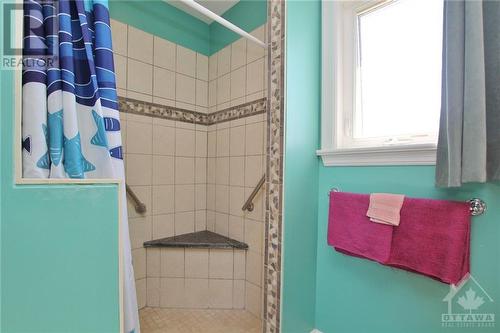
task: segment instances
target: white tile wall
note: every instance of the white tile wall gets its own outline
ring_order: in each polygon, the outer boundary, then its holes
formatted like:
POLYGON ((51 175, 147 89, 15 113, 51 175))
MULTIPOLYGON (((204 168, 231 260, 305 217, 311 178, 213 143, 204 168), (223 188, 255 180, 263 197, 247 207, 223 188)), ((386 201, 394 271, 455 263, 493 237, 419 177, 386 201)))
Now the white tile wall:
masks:
MULTIPOLYGON (((138 196, 147 206, 147 212, 142 216, 136 213, 132 204, 128 203, 130 233, 133 251, 133 259, 136 277, 139 306, 142 307, 146 305, 145 299, 149 298, 152 305, 160 306, 160 279, 150 280, 151 277, 159 277, 159 266, 153 264, 153 259, 144 260, 144 249, 142 245, 144 241, 206 229, 206 187, 207 155, 207 131, 189 124, 180 124, 172 121, 131 114, 122 114, 123 121, 122 125, 125 155, 126 175, 127 182, 138 196), (155 286, 148 286, 149 282, 155 286)), ((190 304, 199 299, 187 295, 190 304)), ((164 300, 162 304, 175 304, 164 300)), ((167 276, 174 279, 179 276, 167 276)))
POLYGON ((196 79, 192 77, 178 73, 176 76, 176 101, 193 105, 195 104, 196 95, 196 79))
POLYGON ((156 97, 160 97, 164 99, 175 100, 176 92, 176 79, 175 72, 159 67, 155 67, 153 75, 154 80, 153 81, 153 95, 156 97))
POLYGON ((177 46, 177 50, 176 67, 178 72, 191 77, 196 77, 196 52, 181 46, 177 46))
POLYGON ((111 20, 111 24, 113 39, 113 46, 115 54, 115 68, 117 79, 118 95, 122 96, 169 106, 175 106, 204 113, 208 112, 208 93, 209 65, 208 57, 176 44, 115 20, 111 20))
POLYGON ((210 250, 209 257, 209 278, 229 279, 233 278, 233 250, 210 250))
POLYGON ((167 237, 175 235, 175 217, 173 213, 169 214, 161 214, 153 216, 152 233, 151 239, 155 239, 167 237))
POLYGON ((208 57, 199 53, 197 53, 196 64, 196 77, 201 80, 206 81, 208 81, 209 74, 208 73, 208 57))
MULTIPOLYGON (((265 51, 266 50, 254 43, 248 42, 247 45, 247 64, 265 56, 265 51)), ((267 40, 266 26, 264 25, 260 27, 251 32, 251 35, 263 41, 267 40)))
MULTIPOLYGON (((215 112, 236 105, 262 98, 265 96, 266 82, 267 77, 266 72, 266 54, 264 49, 242 38, 209 57, 208 62, 209 79, 208 86, 208 100, 209 112, 215 112)), ((265 40, 265 24, 250 33, 262 40, 265 40)))
POLYGON ((246 64, 247 53, 247 40, 243 38, 240 38, 240 39, 232 44, 231 47, 232 56, 231 60, 231 69, 234 70, 243 66, 246 64))
POLYGON ((190 308, 207 308, 209 305, 210 296, 209 295, 210 290, 209 287, 209 279, 195 279, 185 278, 185 285, 184 306, 190 308))
POLYGON ((185 270, 187 278, 203 278, 208 279, 209 275, 209 264, 208 260, 209 256, 209 249, 190 249, 185 252, 185 270))
POLYGON ((127 89, 132 91, 151 96, 152 95, 153 77, 153 66, 149 64, 130 58, 128 59, 127 74, 127 89))
MULTIPOLYGON (((233 268, 240 273, 233 284, 233 297, 242 300, 246 309, 258 316, 262 315, 262 299, 264 224, 264 191, 260 192, 254 203, 255 207, 253 212, 241 212, 241 206, 262 176, 265 169, 265 115, 258 115, 208 127, 207 180, 207 228, 249 244, 249 249, 245 254, 245 267, 233 268), (245 279, 245 285, 239 283, 239 278, 245 279)), ((228 107, 264 97, 266 92, 266 55, 263 49, 240 38, 238 41, 209 57, 209 67, 208 100, 209 112, 214 112, 228 107)), ((251 33, 264 41, 266 35, 264 25, 251 33)), ((235 265, 242 260, 234 260, 235 265)))
POLYGON ((175 229, 175 235, 179 235, 188 233, 196 231, 195 230, 195 215, 194 211, 185 211, 187 212, 183 212, 175 213, 176 228, 175 229))
POLYGON ((167 40, 154 36, 154 65, 172 71, 176 71, 176 45, 173 43, 167 40))
POLYGON ((128 26, 128 57, 138 60, 145 63, 152 64, 153 62, 153 35, 152 35, 141 30, 135 28, 131 26, 128 26))
MULTIPOLYGON (((263 192, 256 199, 254 212, 244 214, 240 207, 262 175, 264 168, 265 116, 259 115, 210 126, 202 126, 131 114, 122 114, 122 130, 127 182, 148 208, 144 215, 137 214, 132 205, 128 203, 129 221, 139 306, 152 306, 206 308, 245 308, 256 315, 261 316, 264 227, 263 192), (179 249, 175 250, 143 249, 143 241, 208 229, 250 244, 249 251, 179 249)), ((264 97, 266 86, 266 55, 262 49, 241 39, 208 57, 112 19, 113 38, 118 94, 125 97, 201 112, 212 112, 264 97)), ((265 38, 264 26, 251 33, 261 39, 265 38)))
POLYGON ((245 307, 245 266, 246 256, 244 250, 232 249, 202 249, 148 248, 147 253, 147 280, 146 305, 179 308, 216 308, 225 309, 236 308, 240 309, 245 307))
POLYGON ((266 126, 264 114, 254 116, 208 127, 207 184, 207 228, 216 232, 247 243, 249 248, 245 255, 245 266, 236 268, 236 264, 243 261, 234 259, 234 272, 240 274, 234 277, 235 281, 240 279, 245 281, 245 285, 233 283, 233 298, 244 299, 245 308, 256 315, 261 316, 263 268, 264 228, 264 191, 259 192, 254 202, 254 210, 250 212, 243 212, 240 208, 264 173, 265 157, 265 132, 266 126), (238 296, 238 292, 246 297, 238 296), (208 217, 214 217, 212 222, 208 217))
POLYGON ((121 22, 115 20, 111 20, 112 36, 112 41, 113 49, 115 54, 119 54, 127 57, 128 31, 128 26, 121 22))

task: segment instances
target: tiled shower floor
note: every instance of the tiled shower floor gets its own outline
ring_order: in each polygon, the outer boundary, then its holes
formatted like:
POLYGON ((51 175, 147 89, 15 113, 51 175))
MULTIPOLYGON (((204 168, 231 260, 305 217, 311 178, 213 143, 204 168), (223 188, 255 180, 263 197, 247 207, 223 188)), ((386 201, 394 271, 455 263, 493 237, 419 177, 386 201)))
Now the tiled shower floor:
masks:
POLYGON ((261 326, 261 321, 251 314, 243 310, 220 310, 208 309, 204 310, 186 309, 171 309, 146 307, 140 310, 141 333, 259 333, 262 331, 261 326))

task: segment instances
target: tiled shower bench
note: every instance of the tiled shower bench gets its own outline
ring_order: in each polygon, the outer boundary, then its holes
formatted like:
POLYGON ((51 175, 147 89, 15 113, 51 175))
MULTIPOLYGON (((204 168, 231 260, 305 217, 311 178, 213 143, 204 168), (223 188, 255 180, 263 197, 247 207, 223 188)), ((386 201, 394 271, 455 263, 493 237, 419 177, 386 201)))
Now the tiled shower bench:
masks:
POLYGON ((173 308, 205 308, 228 309, 243 309, 245 305, 245 276, 247 244, 209 231, 201 231, 144 242, 147 253, 146 273, 147 283, 147 306, 173 308))

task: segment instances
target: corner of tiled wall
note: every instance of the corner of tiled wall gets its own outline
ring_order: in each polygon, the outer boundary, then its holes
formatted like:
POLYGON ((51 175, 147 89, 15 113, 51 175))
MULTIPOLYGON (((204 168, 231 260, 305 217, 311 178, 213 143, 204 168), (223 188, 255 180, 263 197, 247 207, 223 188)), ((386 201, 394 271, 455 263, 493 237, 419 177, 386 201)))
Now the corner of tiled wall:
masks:
POLYGON ((165 248, 148 250, 148 269, 147 274, 148 288, 147 305, 171 308, 195 308, 242 309, 245 305, 245 282, 244 278, 245 274, 244 255, 244 250, 220 249, 194 249, 190 248, 182 249, 165 248))
POLYGON ((264 173, 265 169, 265 143, 264 136, 266 126, 264 115, 257 115, 248 118, 235 120, 209 127, 208 138, 208 160, 207 191, 208 195, 207 208, 207 228, 220 234, 245 242, 249 245, 249 249, 246 253, 245 295, 245 308, 256 316, 261 316, 262 306, 263 255, 264 237, 264 191, 259 192, 254 202, 255 207, 253 212, 244 212, 240 209, 247 198, 264 173))
MULTIPOLYGON (((207 212, 207 229, 249 244, 249 249, 246 253, 245 288, 245 308, 257 317, 262 317, 264 246, 264 189, 256 196, 254 212, 242 212, 241 207, 265 171, 265 143, 266 123, 265 115, 261 114, 214 125, 208 127, 207 212)), ((209 57, 209 112, 216 112, 232 106, 257 100, 266 96, 266 75, 267 63, 264 49, 242 38, 209 57)), ((265 24, 251 33, 262 41, 266 39, 265 24)))
POLYGON ((204 113, 208 113, 208 57, 204 55, 115 20, 111 20, 115 58, 115 70, 117 77, 118 95, 142 101, 181 108, 188 110, 204 113))
MULTIPOLYGON (((266 93, 266 84, 267 78, 265 74, 267 67, 266 54, 263 48, 241 37, 240 39, 222 49, 209 57, 208 61, 209 65, 208 77, 209 81, 209 91, 208 104, 209 112, 214 112, 247 102, 250 102, 264 97, 266 93)), ((251 32, 252 35, 262 40, 266 40, 266 24, 251 32)))
MULTIPOLYGON (((235 308, 245 308, 258 317, 262 316, 264 225, 264 191, 260 192, 255 201, 255 211, 243 213, 240 208, 265 171, 265 115, 261 114, 208 126, 199 125, 122 112, 122 133, 127 182, 148 208, 144 215, 137 214, 132 205, 128 204, 130 232, 139 306, 172 306, 182 290, 183 306, 190 307, 208 306, 227 308, 229 303, 235 308), (233 272, 231 279, 210 274, 210 264, 205 275, 205 263, 225 262, 218 251, 201 250, 197 251, 146 249, 142 246, 144 241, 207 229, 249 243, 249 251, 231 251, 233 272), (226 299, 230 289, 231 301, 226 299)), ((117 21, 111 19, 118 96, 204 113, 210 113, 266 97, 266 55, 263 49, 242 38, 209 57, 200 54, 117 21)), ((255 37, 265 40, 265 25, 252 32, 255 37)))
MULTIPOLYGON (((153 288, 155 280, 146 281, 147 254, 142 244, 148 240, 206 229, 206 173, 207 127, 203 126, 152 117, 144 115, 121 113, 126 180, 137 195, 147 206, 147 212, 143 215, 138 215, 131 204, 128 205, 130 234, 139 308, 145 307, 147 300, 147 291, 153 288)), ((204 113, 208 112, 208 57, 115 20, 111 20, 118 96, 204 113)))

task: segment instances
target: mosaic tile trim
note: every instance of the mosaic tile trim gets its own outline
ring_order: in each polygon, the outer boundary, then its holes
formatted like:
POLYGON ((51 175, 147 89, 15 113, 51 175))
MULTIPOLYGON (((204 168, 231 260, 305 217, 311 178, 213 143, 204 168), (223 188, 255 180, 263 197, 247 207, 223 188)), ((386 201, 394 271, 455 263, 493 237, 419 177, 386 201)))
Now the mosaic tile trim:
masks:
POLYGON ((157 104, 123 97, 119 97, 119 110, 122 112, 135 114, 184 122, 202 125, 211 125, 265 113, 267 109, 267 99, 264 98, 235 106, 216 112, 209 114, 202 113, 174 107, 157 104))
POLYGON ((246 103, 233 107, 209 114, 208 117, 208 125, 216 124, 221 123, 232 120, 239 119, 259 114, 265 113, 267 109, 267 98, 263 98, 261 99, 246 103))
POLYGON ((282 228, 283 182, 284 119, 284 54, 285 46, 284 42, 285 26, 285 0, 268 0, 268 40, 270 44, 268 48, 268 102, 268 109, 267 118, 268 126, 266 161, 266 206, 265 237, 264 298, 264 318, 263 333, 280 333, 281 270, 282 228))

